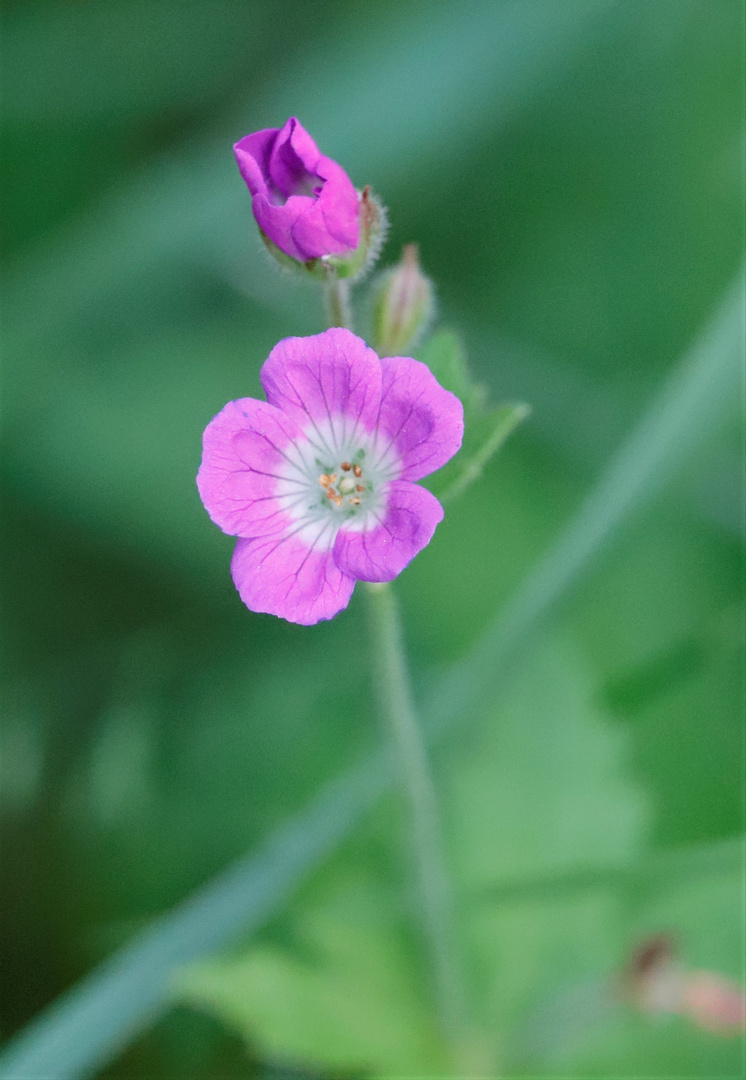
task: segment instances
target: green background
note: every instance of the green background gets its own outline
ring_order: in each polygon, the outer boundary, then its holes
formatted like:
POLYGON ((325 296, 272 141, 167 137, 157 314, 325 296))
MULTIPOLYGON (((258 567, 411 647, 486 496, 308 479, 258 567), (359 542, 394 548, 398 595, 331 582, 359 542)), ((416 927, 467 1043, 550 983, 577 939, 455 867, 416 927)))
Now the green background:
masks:
MULTIPOLYGON (((534 411, 473 487, 452 502, 433 542, 397 582, 417 699, 473 646, 591 491, 614 453, 729 292, 744 255, 744 13, 740 0, 426 0, 351 2, 197 0, 7 2, 3 16, 5 260, 3 453, 5 589, 3 710, 1 736, 0 1037, 9 1037, 105 957, 301 809, 322 785, 379 743, 363 595, 333 622, 306 630, 246 611, 228 573, 232 542, 208 522, 194 485, 203 427, 229 398, 259 394, 258 368, 278 338, 323 329, 323 308, 313 287, 282 277, 263 254, 230 145, 241 135, 296 115, 358 185, 371 184, 390 210, 386 265, 413 239, 438 290, 438 325, 455 328, 491 401, 526 400, 534 411)), ((679 1017, 659 1022, 618 1002, 614 981, 636 943, 661 930, 676 933, 682 965, 743 980, 743 396, 736 379, 727 402, 687 428, 657 498, 626 516, 552 611, 537 619, 494 690, 458 715, 433 757, 472 1010, 485 1068, 505 1076, 743 1076, 742 1041, 703 1033, 679 1017)), ((169 1011, 98 1065, 97 1076, 212 1078, 303 1071, 423 1075, 443 1070, 422 953, 402 812, 389 797, 228 953, 177 974, 169 1011)), ((365 286, 354 297, 365 330, 365 286)))

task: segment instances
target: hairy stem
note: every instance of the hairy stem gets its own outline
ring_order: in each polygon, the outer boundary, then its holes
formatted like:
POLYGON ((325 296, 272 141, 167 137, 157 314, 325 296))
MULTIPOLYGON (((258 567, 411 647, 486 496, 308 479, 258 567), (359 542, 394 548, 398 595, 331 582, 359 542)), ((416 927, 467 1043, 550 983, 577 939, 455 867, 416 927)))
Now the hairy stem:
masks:
POLYGON ((350 290, 348 281, 337 278, 335 274, 331 274, 325 286, 328 326, 333 327, 343 327, 352 330, 352 315, 350 301, 350 290))
POLYGON ((366 587, 370 603, 374 661, 374 686, 380 710, 389 730, 392 754, 409 808, 412 838, 426 942, 429 952, 436 1002, 444 1034, 456 1061, 463 1061, 468 1041, 465 990, 454 926, 452 895, 441 846, 434 784, 420 727, 412 701, 398 607, 392 588, 387 584, 370 584, 366 587))

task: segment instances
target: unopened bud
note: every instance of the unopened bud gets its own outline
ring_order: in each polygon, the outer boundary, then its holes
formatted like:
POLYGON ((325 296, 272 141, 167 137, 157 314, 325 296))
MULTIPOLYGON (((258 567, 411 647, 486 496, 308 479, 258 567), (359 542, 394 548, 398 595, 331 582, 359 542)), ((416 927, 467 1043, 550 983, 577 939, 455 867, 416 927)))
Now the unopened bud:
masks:
POLYGON ((294 272, 299 271, 323 282, 329 282, 329 278, 348 279, 358 279, 374 264, 378 257, 386 234, 387 220, 385 208, 372 194, 367 186, 358 194, 358 244, 354 250, 340 254, 330 254, 303 260, 291 256, 278 246, 267 233, 261 230, 261 236, 268 250, 283 268, 294 272))
POLYGON ((432 316, 433 306, 433 290, 431 282, 420 270, 417 244, 410 244, 403 248, 401 263, 386 271, 379 280, 374 302, 374 337, 376 349, 380 356, 406 355, 416 342, 432 316))
POLYGON ((387 218, 386 209, 372 193, 368 185, 358 195, 359 231, 359 243, 355 251, 348 255, 329 255, 320 260, 326 268, 333 270, 337 277, 343 279, 358 279, 376 262, 385 238, 387 227, 387 218))

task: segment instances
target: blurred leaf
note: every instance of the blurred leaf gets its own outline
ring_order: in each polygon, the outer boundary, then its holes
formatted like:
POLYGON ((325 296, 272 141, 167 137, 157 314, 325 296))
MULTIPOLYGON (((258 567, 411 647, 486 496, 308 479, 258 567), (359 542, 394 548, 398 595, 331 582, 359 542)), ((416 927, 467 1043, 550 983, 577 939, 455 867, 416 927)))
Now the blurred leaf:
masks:
POLYGON ((620 948, 620 904, 624 899, 607 877, 608 868, 633 866, 644 850, 648 811, 646 798, 629 776, 628 741, 595 707, 592 675, 573 643, 555 637, 523 666, 513 691, 453 761, 447 781, 449 836, 456 876, 464 892, 464 932, 472 958, 480 1021, 485 1032, 494 1032, 495 1046, 511 1046, 519 1019, 532 1004, 538 989, 561 978, 571 980, 608 970, 620 948), (500 886, 572 870, 585 873, 590 880, 585 889, 508 894, 500 886))
MULTIPOLYGON (((570 866, 600 869, 630 862, 640 850, 645 807, 639 793, 625 777, 625 741, 593 710, 593 685, 572 647, 547 646, 524 670, 516 690, 465 753, 450 754, 445 812, 457 893, 461 896, 462 937, 468 942, 480 1029, 475 1039, 491 1061, 532 992, 559 971, 575 973, 608 965, 615 944, 614 901, 604 889, 578 893, 557 903, 502 907, 483 901, 476 914, 468 898, 474 889, 495 881, 570 866)), ((194 966, 177 980, 178 999, 210 1009, 265 1054, 326 1069, 370 1069, 374 1075, 428 1074, 449 1068, 436 1036, 436 1015, 429 1002, 425 963, 415 963, 407 930, 396 918, 396 887, 381 878, 381 863, 372 850, 365 870, 351 877, 349 857, 343 852, 323 875, 321 885, 295 902, 285 922, 284 945, 250 947, 245 954, 194 966)), ((397 849, 398 815, 379 819, 381 841, 397 849)))
POLYGON ((460 494, 479 478, 485 466, 519 424, 529 415, 530 409, 525 405, 506 405, 495 408, 488 408, 486 389, 472 380, 468 370, 463 347, 457 335, 450 331, 439 331, 418 352, 418 359, 426 363, 440 384, 460 398, 464 407, 464 434, 463 445, 456 456, 428 482, 428 487, 445 503, 460 494))
POLYGON ((434 334, 417 352, 417 359, 426 364, 443 387, 460 397, 466 413, 478 412, 484 407, 486 393, 484 387, 475 384, 468 371, 463 345, 457 334, 449 330, 441 330, 434 334))
POLYGON ((488 411, 480 416, 472 417, 465 430, 462 450, 453 460, 453 470, 450 462, 437 476, 440 501, 447 502, 466 491, 481 475, 485 466, 513 432, 530 413, 530 407, 523 404, 502 406, 488 411), (439 490, 442 484, 445 490, 439 490))
POLYGON ((174 990, 179 999, 210 1010, 231 1028, 242 1033, 250 1045, 258 1045, 264 1055, 329 1071, 345 1071, 377 1076, 432 1074, 447 1071, 447 1059, 438 1037, 434 1015, 429 1012, 422 978, 398 934, 385 917, 392 914, 371 881, 352 880, 342 869, 326 902, 304 907, 293 924, 294 952, 277 948, 257 946, 243 956, 209 961, 189 968, 178 977, 174 990))
MULTIPOLYGON (((620 944, 616 970, 606 971, 606 995, 615 1009, 607 1012, 603 1023, 593 1022, 593 1016, 576 1015, 571 1030, 547 1032, 547 1000, 524 1028, 524 1048, 531 1063, 543 1066, 547 1075, 571 1071, 582 1076, 636 1075, 657 1076, 685 1075, 703 1080, 717 1076, 740 1076, 744 1062, 744 1036, 727 1037, 697 1028, 690 1020, 677 1016, 642 1015, 623 1005, 614 981, 635 945, 659 931, 673 934, 679 963, 686 971, 706 970, 742 983, 744 967, 743 906, 743 847, 740 843, 741 857, 727 865, 718 859, 702 862, 696 872, 673 882, 661 874, 653 890, 640 894, 624 925, 625 948, 620 944)), ((567 992, 567 988, 558 988, 552 998, 557 1003, 567 992)))
POLYGON ((625 738, 595 707, 593 677, 576 652, 555 636, 522 670, 519 684, 470 744, 470 750, 451 772, 448 782, 455 821, 454 853, 459 867, 459 879, 470 892, 525 877, 574 868, 599 869, 626 863, 640 852, 646 815, 644 801, 625 774, 625 738))

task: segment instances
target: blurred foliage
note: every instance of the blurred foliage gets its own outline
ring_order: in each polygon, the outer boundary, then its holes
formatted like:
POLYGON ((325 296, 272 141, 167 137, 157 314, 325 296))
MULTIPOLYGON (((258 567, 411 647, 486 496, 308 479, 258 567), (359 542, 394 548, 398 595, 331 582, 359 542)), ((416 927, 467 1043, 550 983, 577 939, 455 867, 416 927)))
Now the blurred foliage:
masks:
POLYGON ((503 405, 492 408, 486 403, 486 388, 474 383, 468 370, 463 348, 457 336, 451 332, 441 331, 430 338, 424 347, 418 350, 418 359, 427 364, 442 386, 454 393, 461 399, 464 407, 464 439, 459 453, 429 481, 427 486, 445 503, 462 494, 480 477, 486 465, 514 430, 531 412, 526 404, 503 405))
MULTIPOLYGON (((272 269, 263 256, 230 147, 237 136, 296 114, 359 184, 371 183, 390 208, 389 262, 412 239, 438 289, 441 325, 456 327, 489 401, 528 401, 533 413, 468 490, 452 499, 434 541, 398 582, 417 687, 463 656, 572 513, 642 408, 720 300, 743 256, 743 11, 740 0, 479 0, 205 2, 12 0, 3 11, 4 384, 5 602, 0 788, 3 843, 0 1036, 7 1037, 136 931, 263 838, 379 737, 369 701, 365 622, 358 597, 336 621, 306 630, 245 611, 227 572, 232 543, 208 522, 194 488, 202 427, 227 399, 259 392, 258 369, 278 337, 322 328, 320 298, 272 269), (338 685, 320 676, 330 655, 355 658, 338 685)), ((743 470, 741 401, 649 509, 622 529, 602 562, 512 673, 504 695, 436 750, 436 765, 481 1054, 509 1075, 737 1075, 742 1044, 633 1014, 614 997, 614 977, 637 940, 657 930, 676 930, 687 963, 743 977, 741 917, 743 801, 743 470)), ((289 1075, 322 1069, 437 1070, 438 1060, 398 805, 390 798, 250 943, 185 971, 174 990, 180 1004, 106 1070, 107 1077, 289 1075)))

